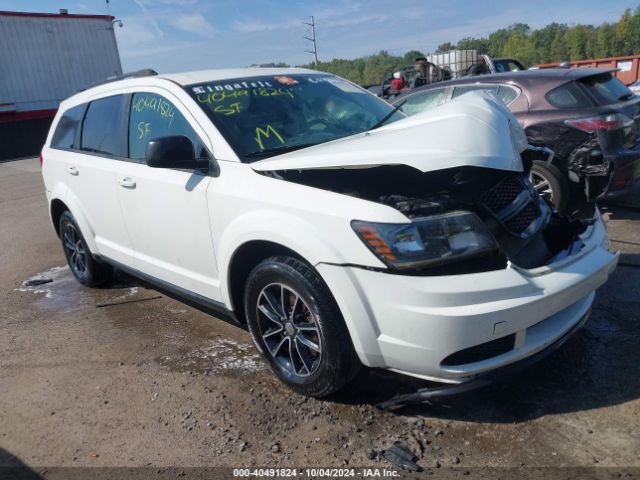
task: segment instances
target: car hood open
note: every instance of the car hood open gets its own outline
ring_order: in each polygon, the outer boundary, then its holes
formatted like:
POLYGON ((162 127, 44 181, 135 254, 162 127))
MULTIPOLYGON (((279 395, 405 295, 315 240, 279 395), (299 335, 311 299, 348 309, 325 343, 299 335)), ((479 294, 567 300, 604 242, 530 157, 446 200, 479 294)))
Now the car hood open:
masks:
POLYGON ((513 115, 494 93, 477 91, 465 94, 446 104, 429 111, 406 118, 374 130, 252 163, 251 167, 257 171, 299 170, 337 168, 368 168, 383 165, 406 165, 424 172, 464 166, 473 166, 514 171, 522 171, 520 153, 528 146, 524 132, 513 115))

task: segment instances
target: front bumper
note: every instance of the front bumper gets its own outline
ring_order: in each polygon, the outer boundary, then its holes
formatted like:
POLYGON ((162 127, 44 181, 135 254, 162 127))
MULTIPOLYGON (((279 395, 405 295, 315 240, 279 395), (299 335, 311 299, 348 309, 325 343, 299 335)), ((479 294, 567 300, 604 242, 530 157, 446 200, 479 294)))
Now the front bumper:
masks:
POLYGON ((598 214, 596 221, 581 237, 585 245, 578 253, 552 264, 532 270, 524 270, 511 266, 503 270, 463 275, 424 277, 400 275, 346 266, 320 264, 316 267, 334 294, 347 324, 356 350, 365 366, 385 368, 426 379, 460 384, 487 372, 519 361, 544 350, 574 328, 591 308, 596 288, 604 283, 617 264, 618 254, 609 254, 605 228, 598 214), (454 353, 511 335, 515 336, 513 348, 490 358, 457 365, 443 364, 443 360, 454 353))
POLYGON ((550 345, 537 353, 515 362, 495 369, 487 373, 480 375, 468 381, 452 385, 422 388, 413 393, 403 394, 382 402, 376 406, 381 409, 424 402, 436 398, 461 394, 483 388, 506 379, 542 360, 557 350, 575 333, 585 324, 591 312, 589 310, 572 328, 561 337, 550 345))

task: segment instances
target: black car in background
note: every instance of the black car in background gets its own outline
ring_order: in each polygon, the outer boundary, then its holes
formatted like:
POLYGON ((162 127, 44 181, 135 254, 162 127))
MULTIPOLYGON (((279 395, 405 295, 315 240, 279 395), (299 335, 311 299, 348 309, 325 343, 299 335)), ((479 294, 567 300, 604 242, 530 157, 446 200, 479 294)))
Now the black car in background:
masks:
POLYGON ((506 103, 524 128, 531 145, 550 148, 554 153, 552 162, 542 153, 532 155, 531 177, 537 190, 550 200, 560 212, 568 212, 585 201, 615 197, 627 192, 640 183, 640 97, 636 96, 607 69, 575 68, 519 71, 459 79, 420 87, 393 99, 392 103, 398 105, 404 113, 411 115, 433 108, 472 90, 491 90, 506 103))

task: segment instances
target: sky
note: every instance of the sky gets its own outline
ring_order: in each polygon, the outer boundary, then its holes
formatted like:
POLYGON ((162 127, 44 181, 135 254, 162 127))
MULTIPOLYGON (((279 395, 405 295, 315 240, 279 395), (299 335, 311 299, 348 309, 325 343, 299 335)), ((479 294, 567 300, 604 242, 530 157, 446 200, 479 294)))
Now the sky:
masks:
MULTIPOLYGON (((310 29, 304 23, 315 17, 318 55, 323 62, 335 58, 353 58, 386 50, 399 56, 410 50, 433 52, 440 43, 470 36, 484 36, 497 29, 519 22, 538 28, 554 21, 571 25, 579 23, 598 25, 604 22, 616 21, 627 7, 634 9, 640 4, 639 0, 549 0, 519 1, 497 0, 490 1, 470 0, 332 0, 325 1, 247 0, 109 0, 110 13, 122 21, 122 27, 115 30, 124 72, 151 67, 161 73, 212 68, 240 67, 258 63, 283 62, 293 65, 309 63, 313 57, 304 50, 311 50, 311 43, 302 38, 310 35, 310 29)), ((59 8, 67 8, 71 14, 107 14, 106 0, 0 0, 0 10, 40 12, 57 12, 59 8)))

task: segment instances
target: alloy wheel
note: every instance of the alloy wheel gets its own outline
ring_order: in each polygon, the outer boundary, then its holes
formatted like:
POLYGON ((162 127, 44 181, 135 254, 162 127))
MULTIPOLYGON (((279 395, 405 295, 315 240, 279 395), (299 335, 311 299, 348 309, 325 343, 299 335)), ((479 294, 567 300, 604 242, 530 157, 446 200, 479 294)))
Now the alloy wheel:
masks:
POLYGON ((322 346, 317 319, 300 295, 292 289, 280 283, 272 283, 263 288, 258 297, 256 308, 256 317, 258 321, 259 333, 269 355, 284 369, 291 374, 300 377, 307 377, 316 372, 320 364, 322 352, 322 346))
POLYGON ((63 237, 64 250, 70 266, 76 275, 81 277, 84 276, 87 271, 87 251, 84 246, 81 238, 75 226, 71 223, 67 223, 64 228, 63 237))
POLYGON ((553 202, 553 192, 550 181, 540 173, 535 171, 530 171, 530 180, 532 183, 536 192, 549 202, 553 202))

